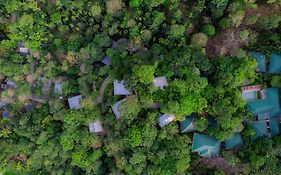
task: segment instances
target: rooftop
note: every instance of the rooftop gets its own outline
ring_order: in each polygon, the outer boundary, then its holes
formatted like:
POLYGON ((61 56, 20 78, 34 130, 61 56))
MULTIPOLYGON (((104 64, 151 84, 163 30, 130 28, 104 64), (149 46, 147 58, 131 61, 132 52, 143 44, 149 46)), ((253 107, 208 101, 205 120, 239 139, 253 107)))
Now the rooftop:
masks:
POLYGON ((211 136, 206 135, 204 134, 194 133, 193 140, 192 148, 192 152, 198 152, 199 156, 205 157, 209 157, 218 156, 220 151, 221 143, 215 138, 211 136))
POLYGON ((94 133, 99 133, 103 131, 102 127, 102 123, 98 120, 94 122, 91 122, 89 125, 89 132, 94 133))
POLYGON ((163 89, 163 88, 168 86, 168 82, 166 77, 164 76, 160 76, 162 77, 155 77, 153 81, 153 84, 158 88, 163 89))
POLYGON ((269 73, 276 74, 281 74, 281 54, 274 52, 272 54, 271 52, 269 67, 269 73))
POLYGON ((251 52, 251 56, 257 61, 257 67, 256 71, 259 72, 266 72, 266 55, 263 53, 255 52, 251 52))
POLYGON ((80 95, 75 96, 70 98, 68 98, 68 102, 70 109, 77 109, 75 110, 81 109, 81 106, 80 101, 82 100, 82 96, 80 95))
POLYGON ((164 115, 160 116, 159 120, 159 124, 161 128, 173 121, 176 117, 174 115, 170 114, 162 114, 164 115))
POLYGON ((122 99, 124 100, 121 100, 117 102, 112 106, 112 110, 116 118, 119 119, 121 116, 120 109, 119 108, 121 103, 125 101, 127 99, 122 99))
POLYGON ((123 80, 122 81, 114 80, 114 95, 128 95, 132 94, 126 87, 123 80))
POLYGON ((231 137, 229 139, 225 140, 225 145, 226 149, 233 149, 241 146, 244 145, 244 144, 241 133, 237 133, 235 134, 231 137))
POLYGON ((195 122, 196 122, 196 118, 195 114, 191 114, 193 115, 186 117, 186 119, 180 123, 181 128, 181 132, 183 133, 187 132, 191 132, 196 131, 197 128, 195 122))

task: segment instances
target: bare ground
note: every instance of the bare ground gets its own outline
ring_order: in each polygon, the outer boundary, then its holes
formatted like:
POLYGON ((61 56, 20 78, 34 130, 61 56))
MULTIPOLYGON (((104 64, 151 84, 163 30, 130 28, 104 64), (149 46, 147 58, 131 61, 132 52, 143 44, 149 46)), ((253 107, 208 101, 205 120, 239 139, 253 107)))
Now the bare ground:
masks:
POLYGON ((246 24, 246 20, 250 17, 254 15, 260 15, 260 17, 267 16, 269 16, 273 14, 281 14, 281 10, 280 6, 273 7, 270 5, 261 5, 254 9, 248 7, 245 11, 245 15, 242 24, 239 26, 220 31, 220 33, 213 38, 209 39, 209 40, 206 46, 206 52, 208 56, 208 57, 213 58, 220 57, 218 56, 235 55, 236 50, 243 47, 246 43, 242 41, 239 35, 242 30, 250 28, 254 30, 258 30, 258 24, 248 25, 246 24))

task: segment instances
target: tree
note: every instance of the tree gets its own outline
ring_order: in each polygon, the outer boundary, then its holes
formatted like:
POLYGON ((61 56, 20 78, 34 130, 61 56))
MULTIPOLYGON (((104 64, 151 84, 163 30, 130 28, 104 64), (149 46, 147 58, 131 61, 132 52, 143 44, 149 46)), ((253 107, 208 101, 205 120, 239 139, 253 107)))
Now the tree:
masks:
POLYGON ((216 32, 214 26, 210 24, 206 24, 208 25, 204 25, 202 31, 204 33, 209 36, 213 36, 215 33, 216 32))
POLYGON ((203 47, 207 44, 208 38, 204 33, 198 33, 193 35, 192 34, 191 42, 192 44, 199 47, 203 47))

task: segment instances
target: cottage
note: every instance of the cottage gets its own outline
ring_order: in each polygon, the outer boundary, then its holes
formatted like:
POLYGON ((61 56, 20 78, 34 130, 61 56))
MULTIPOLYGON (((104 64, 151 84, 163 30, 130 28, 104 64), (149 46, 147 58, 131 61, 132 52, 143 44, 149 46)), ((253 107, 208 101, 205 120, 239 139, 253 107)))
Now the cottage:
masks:
POLYGON ((122 81, 114 80, 114 95, 128 95, 132 94, 125 86, 123 79, 122 81))
POLYGON ((70 98, 68 98, 68 102, 70 109, 77 109, 75 110, 81 109, 81 106, 80 101, 82 100, 82 96, 80 95, 75 96, 70 98))
POLYGON ((274 74, 281 74, 281 55, 280 53, 276 53, 274 52, 272 53, 271 53, 269 65, 269 73, 274 74))
POLYGON ((249 98, 253 100, 248 100, 247 103, 250 112, 251 112, 255 115, 257 120, 252 123, 252 127, 255 131, 256 133, 257 134, 250 139, 254 140, 263 137, 271 137, 276 135, 280 133, 279 120, 281 114, 280 97, 280 93, 278 88, 267 88, 262 91, 262 98, 249 98))
POLYGON ((112 107, 113 112, 117 120, 118 119, 121 117, 121 113, 119 108, 122 102, 123 102, 127 99, 122 99, 124 100, 121 100, 115 103, 112 107))
POLYGON ((89 125, 89 132, 92 133, 99 133, 103 131, 102 124, 98 119, 97 121, 93 122, 92 121, 89 125))
POLYGON ((196 126, 196 118, 195 114, 191 114, 193 115, 186 117, 186 119, 180 123, 181 131, 183 133, 187 132, 191 132, 196 131, 197 127, 196 126))
POLYGON ((221 142, 220 142, 215 138, 211 136, 206 135, 204 134, 194 133, 193 140, 192 148, 192 152, 196 152, 200 155, 199 156, 205 157, 209 157, 218 156, 220 152, 221 142))
POLYGON ((165 76, 160 76, 162 77, 155 77, 153 81, 153 84, 158 88, 163 89, 165 89, 163 88, 168 86, 168 82, 165 76))
POLYGON ((170 114, 166 114, 162 115, 159 119, 159 124, 161 128, 173 121, 176 117, 174 115, 170 114))
POLYGON ((17 86, 15 82, 11 80, 7 80, 7 82, 6 83, 8 88, 17 88, 17 86))
POLYGON ((56 81, 54 85, 54 92, 58 94, 63 94, 62 87, 62 86, 61 82, 57 81, 56 81))
POLYGON ((25 48, 25 44, 22 42, 18 44, 18 49, 19 53, 24 54, 29 54, 30 52, 30 51, 26 46, 25 48))
POLYGON ((106 65, 111 65, 111 58, 109 56, 105 56, 102 60, 101 62, 106 65))
POLYGON ((257 67, 256 71, 259 72, 264 72, 262 73, 266 72, 266 55, 263 53, 256 52, 252 52, 250 53, 252 57, 256 60, 257 64, 258 64, 257 67))
POLYGON ((245 145, 244 144, 241 133, 235 133, 233 136, 225 140, 225 148, 228 149, 233 149, 243 146, 241 145, 245 145))
POLYGON ((246 86, 242 88, 242 96, 244 100, 248 102, 250 101, 254 101, 259 99, 260 98, 264 99, 265 98, 265 94, 263 90, 262 90, 260 85, 256 85, 252 86, 246 86))

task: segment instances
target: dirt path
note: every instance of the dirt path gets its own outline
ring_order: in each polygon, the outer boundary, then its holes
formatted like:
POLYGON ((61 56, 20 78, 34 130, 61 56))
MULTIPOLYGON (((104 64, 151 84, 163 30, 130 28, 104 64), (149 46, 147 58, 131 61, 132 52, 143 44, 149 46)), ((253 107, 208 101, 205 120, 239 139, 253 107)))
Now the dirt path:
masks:
POLYGON ((96 100, 96 104, 98 104, 102 103, 104 96, 104 92, 106 87, 109 82, 110 78, 108 76, 104 81, 100 89, 99 94, 100 94, 97 98, 96 100))

